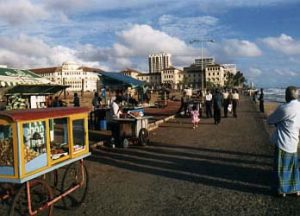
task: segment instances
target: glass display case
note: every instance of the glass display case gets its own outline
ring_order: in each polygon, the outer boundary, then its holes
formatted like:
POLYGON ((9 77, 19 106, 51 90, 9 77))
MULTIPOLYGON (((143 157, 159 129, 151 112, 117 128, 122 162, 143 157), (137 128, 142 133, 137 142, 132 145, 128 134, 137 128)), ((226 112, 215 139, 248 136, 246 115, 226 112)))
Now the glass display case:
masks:
POLYGON ((12 126, 10 125, 0 125, 0 175, 6 175, 10 176, 14 175, 14 166, 13 147, 13 137, 12 126))
POLYGON ((45 131, 46 133, 45 126, 45 121, 35 121, 33 122, 23 123, 23 149, 24 153, 25 169, 26 172, 30 172, 37 169, 42 167, 47 166, 47 159, 46 144, 45 131))
POLYGON ((65 107, 61 108, 51 108, 41 109, 4 111, 0 112, 0 182, 10 182, 21 183, 58 168, 74 162, 90 155, 88 141, 88 115, 89 109, 81 107, 78 108, 65 107))
POLYGON ((51 119, 49 120, 50 124, 50 141, 51 155, 51 159, 55 161, 60 161, 64 158, 69 155, 68 134, 68 119, 66 118, 59 118, 55 119, 51 119))

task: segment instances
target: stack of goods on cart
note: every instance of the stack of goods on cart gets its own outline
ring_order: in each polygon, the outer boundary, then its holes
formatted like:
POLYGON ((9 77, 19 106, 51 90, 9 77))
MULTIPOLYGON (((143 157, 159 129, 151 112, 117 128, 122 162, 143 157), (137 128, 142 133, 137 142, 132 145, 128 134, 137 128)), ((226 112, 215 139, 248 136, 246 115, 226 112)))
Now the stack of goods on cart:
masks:
POLYGON ((66 148, 65 149, 64 144, 62 144, 56 143, 53 139, 53 142, 52 140, 50 144, 51 152, 51 158, 52 160, 56 160, 67 155, 68 155, 68 148, 66 148))
POLYGON ((60 148, 54 147, 52 148, 51 149, 51 158, 52 160, 56 160, 67 155, 68 155, 68 151, 67 153, 64 149, 60 148))
POLYGON ((6 110, 19 109, 24 109, 29 108, 28 101, 28 100, 21 97, 21 96, 14 95, 12 96, 11 96, 6 107, 6 110))
POLYGON ((3 139, 0 139, 0 166, 13 166, 13 145, 12 138, 7 138, 3 139))
POLYGON ((12 131, 10 126, 6 126, 0 125, 0 166, 13 166, 13 146, 12 131))

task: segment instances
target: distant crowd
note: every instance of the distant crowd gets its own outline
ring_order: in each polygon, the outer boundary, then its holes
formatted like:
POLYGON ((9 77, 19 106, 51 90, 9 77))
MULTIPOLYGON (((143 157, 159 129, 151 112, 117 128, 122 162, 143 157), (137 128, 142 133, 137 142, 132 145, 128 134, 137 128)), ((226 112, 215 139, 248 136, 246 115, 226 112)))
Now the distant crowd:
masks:
POLYGON ((205 110, 206 118, 213 118, 216 125, 220 124, 222 117, 222 109, 223 111, 223 117, 227 118, 230 113, 235 118, 238 118, 237 111, 239 100, 239 94, 237 89, 210 89, 212 90, 207 90, 205 94, 202 93, 202 91, 199 91, 196 97, 197 98, 193 97, 193 98, 184 91, 181 98, 181 106, 178 112, 179 115, 191 117, 192 124, 194 129, 197 127, 201 117, 203 117, 203 113, 205 110))

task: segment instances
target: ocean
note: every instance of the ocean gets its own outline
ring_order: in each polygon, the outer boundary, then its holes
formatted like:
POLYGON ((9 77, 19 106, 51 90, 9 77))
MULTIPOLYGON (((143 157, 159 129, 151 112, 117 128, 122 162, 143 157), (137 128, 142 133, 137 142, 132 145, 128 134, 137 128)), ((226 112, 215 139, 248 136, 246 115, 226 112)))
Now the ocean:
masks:
MULTIPOLYGON (((273 102, 284 103, 285 101, 285 88, 265 88, 264 91, 264 100, 268 102, 273 102)), ((260 93, 259 91, 259 93, 258 96, 260 93)))

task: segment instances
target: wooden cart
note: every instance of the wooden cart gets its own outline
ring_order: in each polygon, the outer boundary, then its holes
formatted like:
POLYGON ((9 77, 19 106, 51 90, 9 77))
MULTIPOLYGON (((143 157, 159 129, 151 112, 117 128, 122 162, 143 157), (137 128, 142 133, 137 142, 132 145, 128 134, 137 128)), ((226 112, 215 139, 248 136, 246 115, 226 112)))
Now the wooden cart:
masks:
POLYGON ((127 147, 129 142, 130 141, 134 143, 136 142, 140 144, 141 145, 147 145, 149 142, 148 121, 148 120, 153 117, 149 116, 136 117, 132 116, 131 118, 116 118, 112 120, 116 122, 117 122, 119 126, 118 128, 119 130, 116 136, 118 136, 116 140, 119 140, 120 142, 119 144, 123 147, 127 147))
POLYGON ((8 215, 35 215, 41 212, 47 215, 51 215, 53 208, 53 204, 62 199, 65 208, 72 208, 77 207, 84 201, 88 187, 88 173, 83 163, 83 159, 90 155, 88 141, 88 108, 75 108, 59 108, 6 111, 0 112, 0 200, 4 201, 10 206, 8 215))

